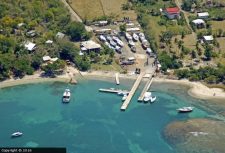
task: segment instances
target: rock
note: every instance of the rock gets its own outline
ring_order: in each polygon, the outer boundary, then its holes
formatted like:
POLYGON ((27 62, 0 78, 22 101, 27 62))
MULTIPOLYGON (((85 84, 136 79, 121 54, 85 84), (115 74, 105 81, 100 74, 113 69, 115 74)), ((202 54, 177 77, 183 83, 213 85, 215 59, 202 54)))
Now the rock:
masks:
POLYGON ((192 120, 183 121, 179 121, 171 123, 166 127, 163 134, 167 141, 176 148, 177 152, 182 153, 197 153, 195 152, 202 153, 224 153, 225 151, 224 143, 225 141, 225 123, 222 121, 207 119, 190 119, 192 120))

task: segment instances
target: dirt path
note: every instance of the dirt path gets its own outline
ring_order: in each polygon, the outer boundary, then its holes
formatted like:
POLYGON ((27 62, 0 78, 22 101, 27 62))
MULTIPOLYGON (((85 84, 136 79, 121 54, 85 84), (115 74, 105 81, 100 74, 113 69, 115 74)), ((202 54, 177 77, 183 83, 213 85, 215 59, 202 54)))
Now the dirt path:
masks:
MULTIPOLYGON (((62 2, 66 7, 66 9, 67 7, 71 15, 71 20, 74 21, 83 22, 79 15, 75 12, 72 8, 66 1, 67 0, 61 0, 62 2)), ((94 30, 90 27, 85 25, 85 29, 89 32, 94 30)))
POLYGON ((196 34, 192 29, 189 23, 190 23, 189 19, 186 12, 182 10, 180 1, 179 0, 175 0, 176 5, 178 6, 181 11, 182 13, 183 11, 184 17, 185 19, 189 28, 191 29, 192 33, 194 39, 196 40, 197 36, 196 34))

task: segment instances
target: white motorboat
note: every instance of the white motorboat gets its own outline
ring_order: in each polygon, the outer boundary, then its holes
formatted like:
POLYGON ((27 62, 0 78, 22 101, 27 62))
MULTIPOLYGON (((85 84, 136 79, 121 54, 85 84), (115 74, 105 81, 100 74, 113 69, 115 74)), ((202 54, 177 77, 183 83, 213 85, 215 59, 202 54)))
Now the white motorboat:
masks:
POLYGON ((65 89, 65 91, 64 91, 62 100, 64 103, 68 103, 70 100, 71 96, 70 89, 65 89))
POLYGON ((123 47, 124 45, 124 43, 120 40, 118 38, 117 43, 120 47, 123 47))
POLYGON ((106 42, 106 40, 105 36, 101 35, 100 34, 99 38, 101 41, 106 42))
POLYGON ((111 36, 107 36, 106 39, 110 42, 112 40, 111 36))
POLYGON ((143 101, 145 102, 149 102, 151 99, 151 92, 145 92, 143 101))
POLYGON ((132 36, 128 33, 126 31, 125 36, 127 40, 132 40, 132 36))
POLYGON ((112 38, 116 43, 119 38, 115 36, 112 36, 112 38))
POLYGON ((116 93, 121 96, 128 95, 128 92, 124 91, 119 91, 121 92, 116 93))
POLYGON ((13 137, 18 137, 23 135, 23 133, 21 132, 16 132, 11 135, 13 137))
POLYGON ((125 101, 127 97, 127 94, 126 94, 122 97, 122 101, 125 101))
POLYGON ((150 101, 152 103, 156 100, 156 96, 151 97, 153 96, 151 96, 150 101))
POLYGON ((183 113, 192 112, 194 107, 184 107, 177 109, 178 112, 183 113))
POLYGON ((128 41, 128 42, 130 46, 135 46, 135 43, 131 40, 128 41))
POLYGON ((111 46, 115 47, 117 44, 112 40, 111 39, 110 44, 111 46))
POLYGON ((135 33, 134 32, 132 36, 133 36, 134 41, 138 41, 139 38, 137 34, 135 33))
POLYGON ((121 53, 121 47, 117 46, 116 45, 115 50, 120 53, 121 53))

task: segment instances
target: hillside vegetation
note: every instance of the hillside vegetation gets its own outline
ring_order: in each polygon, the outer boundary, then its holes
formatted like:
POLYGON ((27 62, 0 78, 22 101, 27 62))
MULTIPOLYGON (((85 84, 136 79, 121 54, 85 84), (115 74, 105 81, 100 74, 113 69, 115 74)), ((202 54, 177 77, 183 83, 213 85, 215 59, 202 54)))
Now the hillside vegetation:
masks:
POLYGON ((122 10, 122 6, 127 3, 127 0, 69 0, 69 3, 76 13, 84 20, 88 20, 90 21, 102 18, 102 17, 107 16, 113 17, 115 19, 121 19, 125 16, 129 16, 131 19, 135 19, 136 17, 136 15, 134 11, 122 10))
POLYGON ((11 76, 18 77, 22 77, 27 74, 33 74, 34 71, 41 68, 48 74, 52 75, 65 67, 65 62, 62 60, 57 60, 56 62, 48 64, 48 66, 42 64, 42 57, 48 55, 52 57, 56 57, 61 59, 70 60, 76 64, 81 69, 85 69, 88 67, 85 59, 78 56, 79 51, 70 40, 74 40, 89 39, 89 34, 85 30, 83 24, 70 21, 70 15, 61 2, 57 0, 49 0, 45 1, 41 0, 1 0, 0 3, 0 80, 8 79, 11 76), (36 44, 36 49, 31 51, 24 47, 27 41, 36 44), (55 37, 58 32, 66 33, 69 37, 60 40, 55 37), (47 44, 46 40, 52 40, 53 44, 47 44))

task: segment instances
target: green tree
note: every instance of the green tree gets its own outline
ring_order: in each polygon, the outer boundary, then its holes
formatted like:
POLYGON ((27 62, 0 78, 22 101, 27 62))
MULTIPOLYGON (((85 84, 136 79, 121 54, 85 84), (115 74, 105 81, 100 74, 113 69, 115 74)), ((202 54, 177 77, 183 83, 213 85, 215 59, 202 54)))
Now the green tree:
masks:
POLYGON ((212 54, 212 48, 207 45, 205 51, 204 56, 205 54, 206 60, 211 60, 212 54))
POLYGON ((66 65, 64 61, 60 60, 55 61, 57 62, 50 63, 42 67, 42 69, 45 73, 47 76, 54 77, 57 75, 62 73, 64 68, 65 68, 65 64, 66 65))
POLYGON ((67 34, 70 35, 71 39, 74 41, 79 41, 83 39, 87 40, 88 39, 90 38, 90 34, 89 34, 86 32, 84 24, 79 22, 72 22, 72 24, 71 22, 67 28, 67 34))
POLYGON ((66 60, 74 61, 74 57, 77 56, 78 56, 79 50, 77 47, 75 47, 73 43, 66 41, 61 41, 60 43, 59 41, 60 51, 60 58, 66 60))

